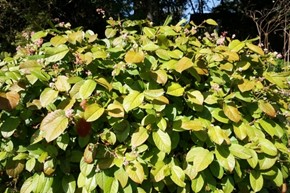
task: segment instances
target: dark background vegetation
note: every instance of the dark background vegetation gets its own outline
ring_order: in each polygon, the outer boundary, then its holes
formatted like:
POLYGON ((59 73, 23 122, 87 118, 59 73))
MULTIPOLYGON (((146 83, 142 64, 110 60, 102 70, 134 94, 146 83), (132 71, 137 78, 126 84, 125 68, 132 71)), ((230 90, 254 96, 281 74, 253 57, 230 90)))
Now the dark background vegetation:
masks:
MULTIPOLYGON (((155 25, 162 24, 169 14, 173 14, 173 22, 179 21, 182 17, 186 17, 198 23, 207 18, 212 18, 218 21, 220 25, 219 32, 228 31, 229 35, 234 33, 238 39, 254 38, 258 36, 256 25, 249 13, 251 11, 258 11, 272 8, 275 2, 271 0, 158 0, 64 0, 0 0, 0 51, 4 51, 14 52, 17 45, 17 41, 21 36, 21 31, 35 31, 54 26, 58 22, 70 22, 73 27, 83 26, 84 29, 90 29, 97 33, 102 39, 106 24, 106 20, 110 17, 124 19, 122 18, 137 19, 150 19, 155 25), (192 13, 191 17, 187 16, 192 13)), ((276 31, 269 38, 272 50, 282 51, 283 43, 283 34, 276 31)), ((279 1, 287 1, 285 0, 276 0, 279 1)))

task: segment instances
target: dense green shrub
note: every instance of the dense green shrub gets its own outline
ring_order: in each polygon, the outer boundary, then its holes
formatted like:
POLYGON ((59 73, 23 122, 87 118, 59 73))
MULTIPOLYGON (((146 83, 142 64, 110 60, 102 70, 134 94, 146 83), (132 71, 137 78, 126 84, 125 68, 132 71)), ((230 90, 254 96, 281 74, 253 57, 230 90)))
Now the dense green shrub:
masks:
MULTIPOLYGON (((200 35, 205 28, 191 23, 183 26, 183 21, 174 26, 168 25, 153 27, 145 21, 120 21, 108 20, 109 25, 105 32, 107 39, 99 39, 92 31, 72 30, 58 28, 37 32, 31 35, 29 44, 23 47, 19 47, 17 53, 12 57, 5 55, 0 63, 0 133, 0 191, 38 192, 174 192, 235 192, 266 191, 282 186, 289 174, 289 151, 287 147, 289 125, 289 80, 286 73, 282 74, 267 71, 268 64, 274 62, 273 57, 264 54, 260 47, 253 44, 253 40, 239 41, 207 33, 200 35)), ((215 22, 209 18, 203 24, 215 26, 215 22)))

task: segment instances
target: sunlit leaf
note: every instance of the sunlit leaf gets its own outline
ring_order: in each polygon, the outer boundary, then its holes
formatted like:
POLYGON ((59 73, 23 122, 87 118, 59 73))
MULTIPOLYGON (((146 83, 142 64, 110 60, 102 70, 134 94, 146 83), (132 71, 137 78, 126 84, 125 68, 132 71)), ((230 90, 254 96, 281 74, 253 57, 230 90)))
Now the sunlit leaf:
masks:
POLYGON ((171 149, 171 140, 169 134, 165 132, 160 129, 156 130, 158 131, 152 132, 152 134, 153 140, 157 148, 161 151, 168 153, 170 153, 171 149))
POLYGON ((45 58, 46 56, 46 61, 49 62, 55 62, 59 61, 64 58, 69 51, 69 49, 66 45, 62 44, 56 47, 49 47, 45 48, 46 53, 45 58))
POLYGON ((273 106, 269 103, 265 101, 261 100, 259 100, 258 103, 259 108, 265 113, 271 117, 276 117, 276 111, 273 106))
POLYGON ((87 122, 91 122, 96 120, 101 117, 105 110, 105 109, 99 106, 99 105, 95 103, 90 105, 89 105, 85 108, 84 117, 85 118, 87 122))
POLYGON ((40 97, 40 102, 42 107, 47 107, 49 104, 54 102, 58 96, 58 91, 54 90, 51 88, 45 88, 41 94, 40 97))
POLYGON ((133 147, 136 147, 142 144, 148 139, 149 135, 147 129, 144 128, 144 127, 140 127, 132 134, 131 143, 133 147))
POLYGON ((143 61, 145 57, 144 53, 142 51, 136 52, 132 50, 131 50, 127 52, 125 56, 125 61, 128 63, 135 63, 135 64, 143 62, 143 61))
POLYGON ((130 163, 126 166, 125 165, 125 169, 130 179, 137 183, 137 184, 141 184, 144 180, 145 179, 145 175, 143 167, 138 161, 133 161, 130 163))
POLYGON ((250 43, 246 43, 246 45, 249 49, 258 54, 263 56, 264 54, 264 52, 261 47, 255 45, 250 43))
POLYGON ((167 92, 166 93, 173 96, 182 96, 185 90, 184 87, 182 87, 179 83, 171 82, 167 89, 167 92))
POLYGON ((214 156, 212 152, 208 151, 208 150, 201 147, 193 147, 195 148, 191 148, 189 152, 187 153, 186 157, 186 161, 189 162, 193 162, 193 166, 197 172, 201 171, 207 168, 212 162, 214 158, 214 156))
POLYGON ((259 171, 253 170, 250 173, 250 184, 252 188, 255 192, 257 192, 261 190, 264 184, 264 180, 263 177, 259 171))
POLYGON ((204 21, 207 23, 207 24, 217 26, 218 25, 217 22, 212 19, 208 19, 204 21))
POLYGON ((173 165, 171 168, 171 175, 170 177, 175 184, 181 187, 185 187, 186 183, 184 182, 185 178, 185 174, 183 170, 183 168, 182 170, 179 166, 173 165))
POLYGON ((241 115, 237 108, 233 105, 228 104, 224 103, 223 108, 224 114, 232 121, 237 123, 238 122, 242 119, 241 115))
POLYGON ((58 137, 64 132, 67 127, 68 123, 68 119, 65 114, 65 111, 61 110, 56 110, 56 111, 49 113, 42 121, 39 129, 45 132, 41 135, 47 140, 45 141, 49 142, 54 140, 58 137))
POLYGON ((132 91, 124 98, 123 103, 123 107, 125 110, 127 112, 141 105, 144 99, 144 94, 134 90, 135 91, 132 91))
POLYGON ((90 79, 86 80, 85 80, 83 84, 80 86, 79 91, 80 96, 82 99, 86 99, 89 98, 95 89, 96 85, 97 85, 95 81, 90 79))
POLYGON ((181 58, 176 64, 175 69, 175 70, 180 73, 184 72, 183 71, 188 69, 189 68, 193 67, 193 63, 191 59, 186 57, 181 58))

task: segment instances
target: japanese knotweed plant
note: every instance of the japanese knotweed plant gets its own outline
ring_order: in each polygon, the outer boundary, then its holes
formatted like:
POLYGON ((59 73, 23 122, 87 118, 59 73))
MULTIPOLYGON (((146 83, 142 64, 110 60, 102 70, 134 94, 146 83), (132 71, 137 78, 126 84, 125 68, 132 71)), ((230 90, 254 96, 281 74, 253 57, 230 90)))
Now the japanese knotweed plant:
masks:
POLYGON ((0 191, 25 193, 74 192, 134 193, 139 192, 253 192, 276 190, 287 183, 289 172, 289 152, 288 147, 289 121, 289 72, 277 73, 267 71, 267 66, 275 61, 272 56, 264 54, 263 50, 250 40, 241 41, 206 33, 204 25, 217 25, 210 18, 201 26, 181 22, 176 25, 151 26, 147 21, 119 21, 109 20, 104 39, 100 39, 91 31, 83 31, 80 27, 74 30, 59 28, 40 31, 31 35, 29 44, 18 48, 17 53, 12 56, 4 55, 0 63, 0 133, 0 191))

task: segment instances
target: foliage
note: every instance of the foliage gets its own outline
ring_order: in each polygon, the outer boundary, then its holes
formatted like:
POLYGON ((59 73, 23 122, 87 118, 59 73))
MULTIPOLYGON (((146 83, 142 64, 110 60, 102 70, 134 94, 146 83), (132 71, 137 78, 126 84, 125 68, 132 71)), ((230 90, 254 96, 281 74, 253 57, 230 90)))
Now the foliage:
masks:
MULTIPOLYGON (((200 34, 199 29, 205 30, 203 26, 197 26, 193 23, 185 25, 183 21, 175 25, 167 25, 152 27, 147 21, 121 21, 109 20, 104 39, 99 39, 91 30, 83 31, 79 28, 72 30, 58 28, 36 32, 30 38, 30 43, 20 48, 14 56, 5 55, 0 63, 0 121, 0 153, 1 191, 41 192, 139 192, 244 192, 267 190, 281 186, 289 174, 289 151, 287 147, 289 126, 289 98, 282 92, 289 89, 289 74, 266 71, 268 63, 274 61, 272 56, 266 54, 250 40, 241 41, 221 38, 215 34, 200 34)), ((208 19, 203 25, 216 25, 215 21, 208 19)))

